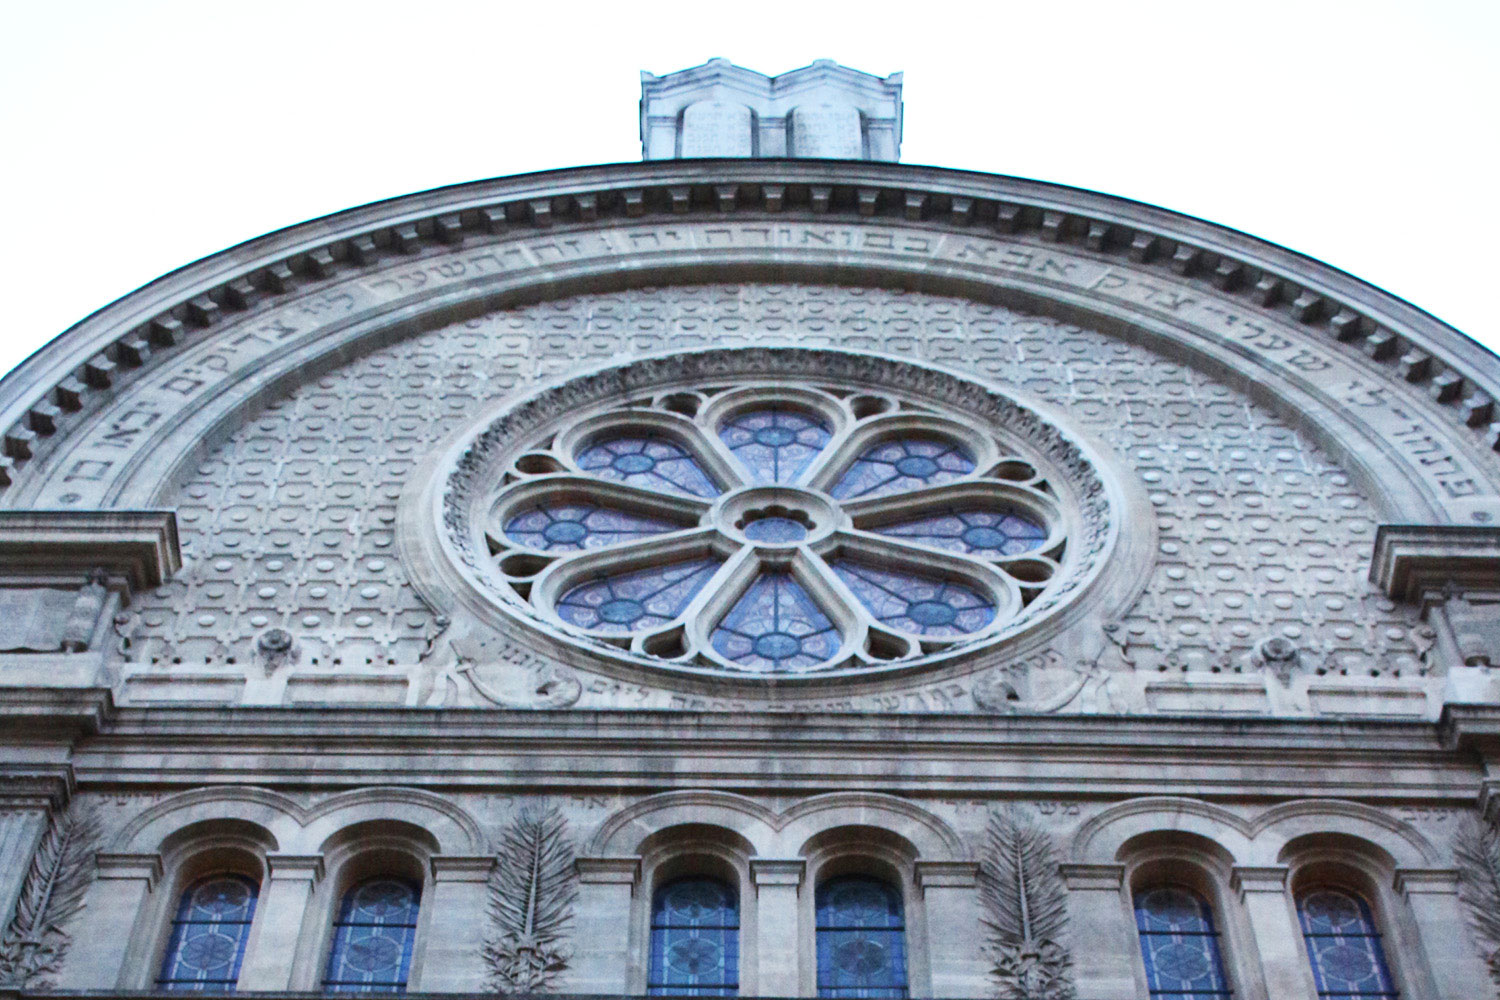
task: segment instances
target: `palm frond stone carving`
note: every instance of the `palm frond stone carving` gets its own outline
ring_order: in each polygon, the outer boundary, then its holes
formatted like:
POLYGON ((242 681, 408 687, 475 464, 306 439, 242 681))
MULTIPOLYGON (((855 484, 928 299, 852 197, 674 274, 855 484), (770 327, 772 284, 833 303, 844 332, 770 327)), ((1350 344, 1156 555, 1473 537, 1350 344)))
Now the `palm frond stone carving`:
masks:
POLYGON ((100 830, 99 818, 93 811, 77 806, 54 817, 36 850, 22 886, 15 913, 0 939, 0 987, 43 989, 52 985, 51 977, 58 972, 72 939, 64 928, 84 906, 84 897, 92 878, 100 830))
POLYGON ((1454 839, 1454 857, 1460 872, 1459 895, 1467 910, 1470 923, 1494 984, 1500 988, 1500 832, 1471 816, 1459 829, 1454 839))
POLYGON ((986 832, 979 886, 992 963, 992 973, 1002 1000, 1074 1000, 1076 992, 1071 973, 1072 957, 1064 941, 1067 898, 1050 834, 1012 809, 991 815, 986 832))
POLYGON ((554 805, 523 808, 502 832, 495 869, 490 877, 488 907, 493 930, 483 949, 494 988, 504 995, 551 991, 560 973, 566 968, 570 957, 568 942, 577 890, 574 866, 575 856, 565 817, 554 805))

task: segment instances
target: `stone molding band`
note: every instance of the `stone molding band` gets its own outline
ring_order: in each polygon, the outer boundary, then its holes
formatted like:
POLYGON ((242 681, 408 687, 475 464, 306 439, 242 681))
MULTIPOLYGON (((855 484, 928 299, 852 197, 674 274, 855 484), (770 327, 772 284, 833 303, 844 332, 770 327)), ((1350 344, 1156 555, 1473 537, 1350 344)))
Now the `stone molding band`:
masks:
POLYGON ((1076 248, 1207 285, 1327 337, 1345 351, 1375 360, 1390 380, 1420 388, 1443 408, 1454 427, 1486 449, 1500 448, 1499 384, 1478 373, 1495 361, 1483 348, 1429 315, 1359 280, 1280 248, 1218 226, 1120 199, 1015 178, 899 165, 727 160, 712 165, 722 183, 702 184, 703 163, 686 166, 664 161, 543 173, 456 186, 371 205, 262 237, 178 271, 105 308, 59 337, 0 384, 0 425, 5 428, 0 484, 15 482, 22 469, 103 393, 135 370, 148 368, 239 314, 294 292, 301 293, 373 263, 412 258, 519 232, 650 216, 706 221, 715 217, 841 217, 939 228, 954 233, 992 234, 1076 248))

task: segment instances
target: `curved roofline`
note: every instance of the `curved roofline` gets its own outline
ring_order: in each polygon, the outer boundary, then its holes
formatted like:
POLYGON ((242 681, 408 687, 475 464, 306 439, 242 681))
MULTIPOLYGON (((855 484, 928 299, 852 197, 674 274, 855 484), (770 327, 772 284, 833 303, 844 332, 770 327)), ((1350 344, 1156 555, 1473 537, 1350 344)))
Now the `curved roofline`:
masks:
MULTIPOLYGON (((616 170, 688 165, 804 163, 861 168, 873 166, 864 160, 809 160, 773 157, 748 160, 736 158, 676 159, 669 161, 625 161, 524 172, 449 184, 379 199, 271 230, 183 264, 123 294, 85 316, 34 350, 0 379, 0 401, 6 394, 6 384, 37 358, 74 331, 131 298, 209 262, 309 228, 414 199, 423 199, 485 185, 616 170)), ((891 171, 926 171, 948 176, 1018 182, 1042 189, 1077 193, 1156 212, 1244 238, 1328 270, 1391 299, 1463 339, 1500 364, 1500 353, 1410 300, 1317 257, 1231 226, 1148 202, 1092 189, 1021 176, 974 170, 907 163, 879 165, 891 171)))
POLYGON ((434 245, 451 237, 531 228, 540 232, 553 221, 688 212, 701 220, 715 211, 738 207, 743 217, 780 210, 782 193, 794 192, 802 209, 845 217, 867 216, 995 230, 1034 239, 1079 243, 1104 254, 1131 253, 1145 240, 1142 259, 1214 281, 1227 266, 1233 283, 1272 282, 1272 297, 1304 321, 1331 325, 1339 340, 1355 340, 1371 354, 1390 361, 1402 338, 1428 357, 1416 382, 1450 369, 1492 400, 1500 400, 1500 357, 1456 328, 1397 295, 1315 258, 1224 225, 1131 199, 1066 185, 980 171, 856 160, 753 158, 642 161, 555 169, 466 182, 383 199, 271 231, 179 267, 102 307, 51 339, 0 379, 0 433, 50 433, 50 395, 64 381, 86 379, 86 364, 108 350, 108 359, 141 354, 129 345, 162 336, 168 344, 246 306, 241 297, 257 297, 315 280, 357 262, 353 244, 374 237, 378 256, 401 252, 390 244, 394 233, 405 232, 410 243, 434 245), (808 201, 810 191, 821 191, 822 204, 808 201), (774 209, 764 193, 777 190, 774 209), (163 320, 178 332, 160 331, 163 320))

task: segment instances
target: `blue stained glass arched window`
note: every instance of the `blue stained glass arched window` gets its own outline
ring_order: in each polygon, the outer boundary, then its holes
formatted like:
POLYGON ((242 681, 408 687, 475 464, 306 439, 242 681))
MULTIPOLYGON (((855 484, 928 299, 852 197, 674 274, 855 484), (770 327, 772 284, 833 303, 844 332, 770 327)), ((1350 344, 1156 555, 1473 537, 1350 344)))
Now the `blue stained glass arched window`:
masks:
POLYGON ((711 634, 710 640, 716 652, 728 659, 759 671, 780 672, 816 666, 833 656, 840 646, 840 636, 832 622, 789 572, 765 572, 756 578, 711 634))
POLYGON ((622 634, 666 624, 678 616, 719 567, 718 559, 699 559, 598 578, 572 588, 557 601, 556 609, 562 620, 586 629, 622 634))
POLYGON ((824 997, 885 998, 896 1000, 908 996, 903 913, 899 891, 882 881, 860 875, 831 879, 819 886, 815 895, 818 995, 824 997))
POLYGON ((545 504, 525 511, 512 517, 504 526, 505 534, 520 544, 549 551, 575 551, 609 546, 675 530, 681 526, 663 520, 586 503, 570 504, 545 504))
POLYGON ((808 415, 790 410, 768 409, 741 413, 725 422, 720 431, 721 440, 748 466, 758 483, 783 483, 792 481, 806 468, 831 439, 831 432, 825 423, 808 415))
POLYGON ((874 529, 877 533, 898 537, 959 552, 993 558, 1020 554, 1037 548, 1048 536, 1045 528, 1017 512, 1000 510, 960 509, 944 514, 885 525, 874 529))
POLYGON ((1319 996, 1343 1000, 1357 998, 1396 998, 1398 994, 1390 974, 1370 908, 1364 899, 1350 892, 1335 888, 1319 888, 1301 893, 1297 899, 1297 908, 1319 996))
POLYGON ((971 455, 954 441, 930 437, 910 437, 884 441, 871 446, 860 455, 832 488, 831 495, 840 499, 871 497, 913 490, 962 477, 974 471, 976 465, 971 455))
POLYGON ((655 490, 701 497, 716 497, 721 491, 685 447, 669 438, 640 434, 603 439, 577 453, 579 468, 600 478, 655 490))
POLYGON ((880 622, 910 633, 937 636, 969 634, 984 628, 994 620, 997 611, 994 603, 967 586, 900 572, 880 570, 845 559, 830 563, 834 571, 880 622))
POLYGON ((1136 894, 1135 913, 1150 997, 1165 1000, 1208 1000, 1231 997, 1232 993, 1224 973, 1219 944, 1219 939, 1207 901, 1191 890, 1180 887, 1158 887, 1136 894))
POLYGON ((167 991, 231 992, 235 989, 257 900, 258 886, 253 880, 239 875, 216 875, 197 881, 183 892, 173 921, 171 934, 157 981, 157 988, 167 991))
POLYGON ((672 882, 658 889, 653 900, 648 991, 651 995, 729 996, 738 994, 738 957, 739 917, 736 893, 726 884, 711 878, 689 878, 672 882))
POLYGON ((404 992, 411 964, 419 904, 419 890, 402 880, 379 878, 356 885, 345 894, 333 930, 333 940, 324 982, 324 992, 384 993, 404 992))

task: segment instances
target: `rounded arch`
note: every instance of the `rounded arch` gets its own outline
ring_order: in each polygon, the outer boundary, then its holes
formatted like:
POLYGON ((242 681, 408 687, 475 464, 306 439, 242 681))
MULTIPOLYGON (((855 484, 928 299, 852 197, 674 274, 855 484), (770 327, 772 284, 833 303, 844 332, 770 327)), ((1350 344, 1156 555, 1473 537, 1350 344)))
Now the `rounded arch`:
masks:
POLYGON ((710 791, 673 791, 650 796, 629 805, 606 818, 587 842, 582 853, 589 858, 639 854, 650 839, 670 828, 693 825, 717 828, 745 842, 756 855, 773 856, 778 817, 773 811, 753 800, 733 793, 710 791))
POLYGON ((303 839, 308 845, 324 845, 340 831, 358 824, 375 822, 400 824, 421 831, 424 840, 430 842, 435 853, 454 855, 471 855, 487 853, 488 843, 477 821, 466 811, 446 798, 424 791, 408 788, 368 788, 335 795, 308 811, 303 839))
POLYGON ((173 840, 193 829, 203 829, 205 824, 233 823, 242 831, 257 831, 255 838, 264 842, 266 852, 285 851, 287 844, 295 842, 303 820, 303 809, 291 798, 268 789, 249 787, 212 787, 193 790, 175 795, 148 808, 124 826, 115 836, 110 850, 122 853, 155 853, 167 850, 173 840))
POLYGON ((1251 826, 1255 852, 1247 864, 1280 864, 1291 846, 1302 838, 1336 836, 1351 838, 1349 843, 1364 843, 1389 858, 1395 867, 1433 867, 1442 865, 1442 856, 1433 844, 1413 827, 1382 810, 1353 801, 1313 799, 1295 801, 1274 806, 1257 816, 1251 826))
POLYGON ((915 856, 927 860, 961 861, 970 859, 970 852, 964 841, 946 821, 910 801, 885 794, 860 792, 835 792, 811 797, 793 806, 781 815, 781 841, 788 850, 787 857, 805 854, 814 839, 836 829, 848 827, 870 827, 910 844, 915 856))
POLYGON ((1074 863, 1112 864, 1120 860, 1127 845, 1154 834, 1185 833, 1194 835, 1223 850, 1233 864, 1244 864, 1252 854, 1250 825, 1229 810, 1199 800, 1166 796, 1132 799, 1106 809, 1082 824, 1074 836, 1068 852, 1069 860, 1074 863))

